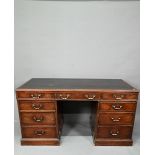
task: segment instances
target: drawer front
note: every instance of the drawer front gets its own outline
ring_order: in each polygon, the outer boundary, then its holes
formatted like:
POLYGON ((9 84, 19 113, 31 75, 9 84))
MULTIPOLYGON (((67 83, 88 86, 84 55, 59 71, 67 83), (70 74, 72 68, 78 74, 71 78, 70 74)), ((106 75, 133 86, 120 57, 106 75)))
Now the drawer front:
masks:
POLYGON ((56 93, 55 95, 57 100, 99 100, 100 98, 100 94, 95 92, 73 92, 75 93, 69 92, 62 92, 60 93, 56 93))
POLYGON ((22 127, 22 137, 25 138, 57 138, 57 134, 56 129, 55 127, 22 127))
POLYGON ((21 112, 20 116, 21 118, 21 123, 23 126, 26 125, 55 125, 56 123, 55 113, 53 112, 43 113, 33 112, 35 113, 27 112, 21 112))
POLYGON ((39 99, 45 99, 43 98, 47 99, 49 98, 50 99, 54 99, 55 98, 55 94, 53 93, 47 92, 33 91, 18 91, 20 92, 16 92, 17 99, 20 98, 26 98, 34 100, 39 99))
POLYGON ((134 113, 99 113, 98 122, 99 125, 106 125, 119 124, 128 125, 132 125, 134 121, 134 113))
POLYGON ((18 101, 18 106, 19 104, 18 108, 19 106, 19 110, 39 110, 37 111, 42 110, 55 110, 56 108, 56 103, 55 102, 47 101, 42 101, 34 100, 36 101, 31 100, 33 101, 18 101))
POLYGON ((102 111, 106 111, 117 112, 121 111, 128 112, 135 112, 136 108, 136 102, 127 102, 129 103, 122 102, 120 103, 116 102, 118 103, 114 102, 100 102, 99 105, 99 110, 102 111))
POLYGON ((97 129, 96 138, 111 138, 116 139, 114 138, 123 139, 130 139, 132 135, 132 133, 133 127, 131 126, 117 126, 113 127, 109 126, 104 126, 106 127, 98 127, 97 129))
POLYGON ((100 96, 103 96, 101 98, 104 100, 137 100, 138 96, 138 93, 104 93, 100 96))

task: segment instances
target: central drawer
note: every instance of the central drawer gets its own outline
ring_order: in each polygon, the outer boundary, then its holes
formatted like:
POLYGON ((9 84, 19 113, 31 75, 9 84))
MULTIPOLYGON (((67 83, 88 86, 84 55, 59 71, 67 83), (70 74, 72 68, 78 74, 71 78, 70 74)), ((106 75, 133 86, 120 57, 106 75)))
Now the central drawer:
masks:
POLYGON ((20 113, 21 117, 21 125, 25 126, 28 125, 55 125, 56 123, 55 113, 53 112, 45 112, 47 113, 42 112, 38 113, 40 112, 33 112, 35 113, 27 112, 22 112, 20 113))
POLYGON ((56 129, 55 127, 22 127, 22 137, 25 138, 57 138, 57 134, 56 129))
POLYGON ((94 92, 74 92, 76 93, 72 92, 56 92, 55 94, 55 98, 58 100, 99 100, 100 98, 100 93, 94 92))
POLYGON ((117 124, 132 125, 134 121, 134 113, 99 113, 98 124, 101 125, 108 125, 117 124))

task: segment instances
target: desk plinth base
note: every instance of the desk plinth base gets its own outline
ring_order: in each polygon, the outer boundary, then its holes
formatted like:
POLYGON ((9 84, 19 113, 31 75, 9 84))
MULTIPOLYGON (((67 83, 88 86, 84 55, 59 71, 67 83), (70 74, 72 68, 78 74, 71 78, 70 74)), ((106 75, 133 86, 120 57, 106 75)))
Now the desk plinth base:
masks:
POLYGON ((108 139, 96 139, 94 142, 95 146, 132 146, 133 142, 132 139, 126 139, 120 140, 116 140, 110 139, 112 140, 108 139))
POLYGON ((36 145, 37 146, 42 145, 43 147, 43 145, 47 146, 48 145, 59 146, 60 144, 60 140, 59 139, 55 139, 51 138, 44 139, 38 138, 40 139, 32 138, 25 138, 21 139, 21 145, 34 145, 32 146, 36 145))

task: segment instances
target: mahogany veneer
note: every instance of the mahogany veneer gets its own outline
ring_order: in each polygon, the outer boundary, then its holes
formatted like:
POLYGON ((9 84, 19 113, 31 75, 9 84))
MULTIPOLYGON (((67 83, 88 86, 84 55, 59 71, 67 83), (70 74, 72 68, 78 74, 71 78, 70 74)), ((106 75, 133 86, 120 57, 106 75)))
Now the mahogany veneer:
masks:
POLYGON ((134 88, 122 80, 118 79, 42 79, 36 78, 38 79, 32 79, 30 80, 20 87, 16 89, 16 94, 18 105, 20 120, 22 137, 21 144, 24 145, 60 145, 60 139, 63 122, 62 114, 61 109, 61 101, 67 100, 82 101, 97 101, 91 105, 92 109, 91 120, 92 132, 94 143, 95 145, 116 146, 123 146, 132 145, 132 134, 137 103, 138 95, 138 90, 134 88))

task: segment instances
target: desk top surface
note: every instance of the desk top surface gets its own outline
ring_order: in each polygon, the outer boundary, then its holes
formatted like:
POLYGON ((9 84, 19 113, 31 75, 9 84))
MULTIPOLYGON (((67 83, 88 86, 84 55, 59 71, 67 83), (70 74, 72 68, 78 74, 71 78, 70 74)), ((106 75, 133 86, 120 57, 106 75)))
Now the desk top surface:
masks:
POLYGON ((68 89, 75 90, 83 90, 81 89, 87 90, 85 89, 94 90, 106 90, 110 89, 119 90, 135 90, 136 92, 136 89, 124 81, 120 79, 67 79, 49 78, 32 78, 24 84, 18 88, 17 89, 17 90, 32 89, 37 89, 54 90, 70 90, 68 89))

